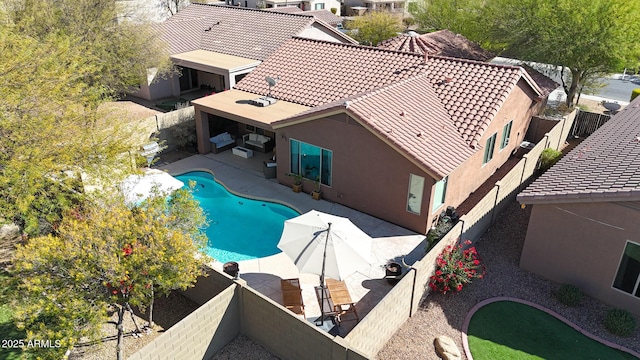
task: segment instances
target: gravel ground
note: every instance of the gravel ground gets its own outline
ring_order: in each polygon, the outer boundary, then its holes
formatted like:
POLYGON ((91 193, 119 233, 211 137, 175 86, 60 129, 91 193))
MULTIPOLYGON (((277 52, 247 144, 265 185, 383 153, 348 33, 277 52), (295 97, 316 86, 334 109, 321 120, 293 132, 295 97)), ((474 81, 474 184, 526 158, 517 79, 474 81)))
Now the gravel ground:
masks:
POLYGON ((604 329, 602 323, 609 306, 586 296, 578 307, 568 307, 561 304, 554 298, 553 293, 560 285, 523 270, 518 266, 522 247, 524 242, 531 207, 521 210, 515 200, 503 213, 492 227, 481 238, 476 245, 487 271, 485 278, 468 285, 461 293, 452 295, 432 294, 427 297, 416 314, 405 323, 378 354, 377 359, 439 359, 433 345, 434 338, 439 335, 446 335, 454 339, 462 353, 461 330, 465 316, 474 305, 484 299, 499 296, 510 296, 530 301, 551 309, 593 334, 636 351, 640 351, 640 329, 637 329, 632 337, 622 338, 611 335, 604 329))
MULTIPOLYGON (((177 292, 171 292, 168 297, 160 296, 154 302, 154 320, 155 326, 153 331, 140 337, 131 336, 136 328, 128 312, 125 315, 123 323, 125 331, 124 344, 125 359, 152 341, 159 336, 166 330, 181 320, 196 309, 198 305, 177 292)), ((115 323, 106 323, 102 329, 104 336, 102 340, 96 343, 88 343, 76 345, 69 356, 70 360, 78 359, 89 360, 116 359, 117 330, 115 324, 117 320, 117 314, 113 314, 110 320, 115 323)), ((141 314, 137 311, 135 317, 139 326, 144 326, 147 322, 147 314, 141 314)))

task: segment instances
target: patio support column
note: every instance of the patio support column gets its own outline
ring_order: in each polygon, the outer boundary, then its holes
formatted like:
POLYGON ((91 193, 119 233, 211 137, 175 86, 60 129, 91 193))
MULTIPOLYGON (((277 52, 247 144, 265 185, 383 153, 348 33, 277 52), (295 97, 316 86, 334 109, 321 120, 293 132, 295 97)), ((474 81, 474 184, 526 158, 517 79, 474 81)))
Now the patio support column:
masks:
POLYGON ((210 136, 209 129, 208 116, 204 111, 200 110, 199 106, 195 106, 195 116, 196 128, 198 151, 201 154, 208 154, 211 150, 211 144, 209 140, 210 136))

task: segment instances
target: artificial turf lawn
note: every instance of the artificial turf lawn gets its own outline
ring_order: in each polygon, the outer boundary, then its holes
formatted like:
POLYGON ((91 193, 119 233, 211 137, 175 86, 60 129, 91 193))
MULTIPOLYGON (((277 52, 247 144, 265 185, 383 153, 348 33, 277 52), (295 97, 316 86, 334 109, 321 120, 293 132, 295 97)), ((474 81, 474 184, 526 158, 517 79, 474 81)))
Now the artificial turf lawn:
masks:
POLYGON ((519 359, 604 359, 608 360, 627 359, 638 359, 630 354, 614 349, 581 334, 560 320, 544 312, 524 304, 508 301, 499 301, 483 306, 472 316, 468 331, 468 341, 470 350, 474 360, 519 359))

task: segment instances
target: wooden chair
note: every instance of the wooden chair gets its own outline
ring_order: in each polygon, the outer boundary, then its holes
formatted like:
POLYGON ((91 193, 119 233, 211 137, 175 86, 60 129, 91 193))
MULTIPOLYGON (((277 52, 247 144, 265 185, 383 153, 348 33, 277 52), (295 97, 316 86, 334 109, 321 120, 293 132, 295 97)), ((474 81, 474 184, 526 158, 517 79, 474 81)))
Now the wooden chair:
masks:
POLYGON ((296 314, 301 315, 306 319, 304 304, 302 296, 302 292, 299 279, 295 278, 296 279, 285 279, 281 280, 281 286, 283 298, 283 305, 288 309, 296 314))
POLYGON ((359 323, 359 317, 355 305, 351 297, 345 282, 336 280, 336 279, 327 278, 325 281, 332 303, 334 312, 339 323, 343 320, 342 316, 352 312, 355 316, 355 321, 359 323))

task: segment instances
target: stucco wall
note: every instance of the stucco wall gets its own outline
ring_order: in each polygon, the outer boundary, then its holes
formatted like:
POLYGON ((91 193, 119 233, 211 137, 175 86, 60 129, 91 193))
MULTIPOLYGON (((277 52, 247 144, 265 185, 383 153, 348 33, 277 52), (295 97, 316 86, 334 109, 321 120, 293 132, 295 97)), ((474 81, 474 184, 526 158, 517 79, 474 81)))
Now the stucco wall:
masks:
POLYGON ((480 148, 474 155, 453 171, 448 180, 445 204, 456 207, 462 203, 468 196, 480 186, 504 163, 523 140, 532 115, 537 111, 537 104, 532 100, 534 95, 522 79, 518 85, 511 93, 479 141, 480 148), (487 141, 493 134, 497 134, 494 149, 493 157, 487 164, 483 164, 485 146, 487 141), (503 128, 511 119, 513 123, 508 144, 504 149, 500 149, 503 128))
POLYGON ((573 284, 589 295, 611 305, 623 308, 640 315, 640 299, 613 288, 612 286, 626 241, 640 242, 640 212, 614 203, 576 203, 574 204, 540 204, 533 207, 520 264, 523 269, 536 273, 556 282, 573 284))
MULTIPOLYGON (((358 210, 421 233, 425 233, 428 226, 431 188, 435 181, 413 164, 347 115, 342 114, 307 122, 277 130, 275 138, 278 163, 278 181, 284 184, 292 184, 292 178, 284 174, 290 173, 290 139, 300 140, 333 151, 332 178, 332 187, 322 186, 323 198, 358 210), (425 181, 420 216, 406 211, 410 173, 425 177, 425 181)), ((304 192, 311 192, 314 183, 306 181, 304 185, 304 192)))

